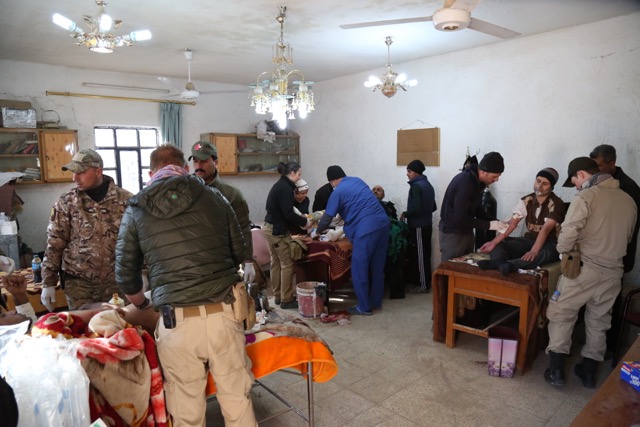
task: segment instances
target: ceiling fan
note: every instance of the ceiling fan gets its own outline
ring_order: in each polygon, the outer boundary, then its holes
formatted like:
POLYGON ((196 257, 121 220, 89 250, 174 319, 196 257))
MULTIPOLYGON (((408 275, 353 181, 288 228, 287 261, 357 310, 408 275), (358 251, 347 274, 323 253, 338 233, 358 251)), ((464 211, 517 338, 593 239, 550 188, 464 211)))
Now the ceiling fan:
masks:
POLYGON ((191 80, 191 63, 193 56, 193 50, 186 48, 183 53, 184 57, 187 62, 188 80, 186 84, 185 89, 180 93, 180 97, 184 99, 194 99, 200 97, 200 92, 196 90, 195 86, 191 80))
POLYGON ((488 22, 471 17, 471 12, 481 0, 445 0, 443 7, 434 12, 432 16, 378 21, 340 25, 341 29, 355 29, 368 27, 432 21, 436 29, 442 31, 457 31, 467 28, 500 38, 507 39, 517 37, 520 33, 488 22))

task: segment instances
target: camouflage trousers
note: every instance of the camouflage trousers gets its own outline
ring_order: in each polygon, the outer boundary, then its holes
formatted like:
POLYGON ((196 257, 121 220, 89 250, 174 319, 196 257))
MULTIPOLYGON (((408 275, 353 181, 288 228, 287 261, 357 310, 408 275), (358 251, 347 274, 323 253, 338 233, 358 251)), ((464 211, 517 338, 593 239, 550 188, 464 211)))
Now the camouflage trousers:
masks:
MULTIPOLYGON (((68 308, 71 310, 79 309, 84 304, 103 302, 107 302, 112 298, 114 293, 118 293, 119 289, 116 283, 101 283, 98 281, 90 281, 70 274, 62 273, 64 276, 64 290, 68 308)), ((124 294, 120 296, 124 299, 124 294)))

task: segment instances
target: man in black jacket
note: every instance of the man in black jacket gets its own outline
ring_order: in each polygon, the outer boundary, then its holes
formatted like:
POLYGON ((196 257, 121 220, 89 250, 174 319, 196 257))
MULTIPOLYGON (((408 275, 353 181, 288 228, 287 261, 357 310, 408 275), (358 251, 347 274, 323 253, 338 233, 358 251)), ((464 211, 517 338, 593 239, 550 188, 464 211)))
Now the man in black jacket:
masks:
POLYGON ((506 224, 493 218, 485 218, 481 206, 482 193, 487 186, 498 181, 504 170, 504 162, 502 156, 497 152, 491 152, 486 154, 478 165, 472 163, 452 179, 445 193, 441 209, 441 220, 439 225, 440 233, 439 237, 441 254, 441 260, 445 261, 472 252, 474 247, 474 229, 506 230, 506 224))
POLYGON ((139 310, 147 309, 149 301, 143 294, 141 274, 143 263, 147 265, 153 305, 164 314, 156 332, 158 353, 163 371, 167 408, 176 426, 204 425, 206 408, 204 393, 209 369, 217 385, 217 394, 227 426, 257 426, 249 392, 254 380, 245 348, 244 327, 234 314, 232 287, 241 280, 236 269, 245 251, 240 227, 229 203, 216 189, 206 187, 201 179, 188 173, 183 153, 175 147, 164 144, 151 154, 149 185, 131 199, 122 220, 116 248, 116 278, 119 288, 139 310))

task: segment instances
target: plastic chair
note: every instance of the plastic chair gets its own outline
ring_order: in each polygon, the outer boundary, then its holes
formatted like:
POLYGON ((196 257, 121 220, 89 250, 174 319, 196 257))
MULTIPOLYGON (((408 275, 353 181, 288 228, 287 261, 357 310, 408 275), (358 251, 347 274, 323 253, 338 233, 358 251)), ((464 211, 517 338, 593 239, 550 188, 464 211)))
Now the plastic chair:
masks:
POLYGON ((619 361, 619 359, 622 355, 620 354, 624 333, 624 326, 627 321, 635 326, 640 327, 640 312, 629 312, 631 301, 635 295, 640 293, 640 287, 630 290, 625 297, 620 321, 618 338, 615 346, 615 350, 612 359, 612 367, 616 367, 619 361))

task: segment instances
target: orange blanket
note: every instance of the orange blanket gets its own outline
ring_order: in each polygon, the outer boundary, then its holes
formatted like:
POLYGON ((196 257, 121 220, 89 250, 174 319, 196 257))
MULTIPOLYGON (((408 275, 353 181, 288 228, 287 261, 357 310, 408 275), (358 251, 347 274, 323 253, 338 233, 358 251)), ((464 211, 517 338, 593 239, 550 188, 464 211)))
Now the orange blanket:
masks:
MULTIPOLYGON (((322 339, 301 319, 287 315, 283 312, 277 310, 269 313, 269 323, 263 325, 257 333, 246 333, 246 351, 252 362, 252 371, 256 379, 261 378, 281 369, 291 368, 299 371, 306 376, 308 372, 307 362, 312 362, 313 382, 326 382, 335 376, 338 371, 338 367, 330 349, 322 339)), ((215 394, 216 390, 214 382, 210 374, 207 386, 207 395, 215 394)))

